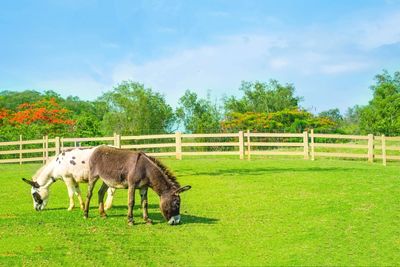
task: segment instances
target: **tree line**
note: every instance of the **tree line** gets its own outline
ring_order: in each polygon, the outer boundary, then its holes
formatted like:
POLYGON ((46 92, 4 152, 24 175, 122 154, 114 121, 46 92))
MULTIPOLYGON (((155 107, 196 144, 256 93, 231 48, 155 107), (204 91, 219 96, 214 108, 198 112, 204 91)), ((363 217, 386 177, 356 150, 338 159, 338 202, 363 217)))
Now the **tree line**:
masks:
POLYGON ((1 141, 14 140, 21 134, 27 139, 39 138, 44 135, 85 137, 111 135, 115 132, 124 135, 160 134, 174 132, 178 130, 190 133, 231 132, 242 130, 249 130, 255 132, 301 132, 312 128, 316 132, 323 132, 349 134, 384 134, 389 136, 400 135, 400 71, 390 73, 385 71, 375 76, 375 82, 370 87, 374 95, 367 105, 350 107, 343 115, 337 108, 314 114, 301 106, 302 97, 296 95, 294 84, 283 84, 275 80, 250 82, 244 80, 239 89, 242 93, 242 97, 226 96, 218 101, 213 101, 210 97, 202 98, 189 89, 181 96, 175 109, 168 104, 163 95, 140 83, 126 80, 93 101, 85 101, 76 96, 62 97, 54 91, 41 92, 30 90, 20 92, 8 91, 0 91, 0 137, 1 141))

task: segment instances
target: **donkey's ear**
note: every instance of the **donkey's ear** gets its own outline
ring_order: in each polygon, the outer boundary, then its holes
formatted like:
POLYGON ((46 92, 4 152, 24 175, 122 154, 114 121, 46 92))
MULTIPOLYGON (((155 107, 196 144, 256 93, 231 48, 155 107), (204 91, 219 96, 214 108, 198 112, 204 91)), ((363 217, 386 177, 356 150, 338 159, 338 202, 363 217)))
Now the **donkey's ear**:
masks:
POLYGON ((177 195, 181 193, 190 189, 191 189, 191 186, 189 185, 185 186, 184 186, 178 189, 173 193, 176 195, 177 195))
POLYGON ((33 187, 38 188, 41 186, 36 182, 31 181, 24 178, 22 178, 23 181, 27 183, 33 187))

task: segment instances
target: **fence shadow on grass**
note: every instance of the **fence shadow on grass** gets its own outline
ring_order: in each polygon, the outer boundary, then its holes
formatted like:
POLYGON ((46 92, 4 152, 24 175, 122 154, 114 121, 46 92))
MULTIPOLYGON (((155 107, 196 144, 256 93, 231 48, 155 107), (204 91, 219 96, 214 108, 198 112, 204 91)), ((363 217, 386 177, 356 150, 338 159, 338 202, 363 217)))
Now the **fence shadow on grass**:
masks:
POLYGON ((358 168, 349 168, 329 167, 323 168, 325 167, 318 167, 298 168, 292 167, 294 168, 252 168, 246 169, 248 168, 238 169, 218 169, 210 171, 204 171, 195 172, 185 171, 178 175, 182 177, 187 176, 205 175, 206 176, 215 176, 222 175, 220 176, 243 175, 249 175, 253 176, 260 175, 264 175, 267 173, 281 173, 290 172, 294 173, 305 172, 332 172, 338 171, 343 172, 354 171, 358 168))

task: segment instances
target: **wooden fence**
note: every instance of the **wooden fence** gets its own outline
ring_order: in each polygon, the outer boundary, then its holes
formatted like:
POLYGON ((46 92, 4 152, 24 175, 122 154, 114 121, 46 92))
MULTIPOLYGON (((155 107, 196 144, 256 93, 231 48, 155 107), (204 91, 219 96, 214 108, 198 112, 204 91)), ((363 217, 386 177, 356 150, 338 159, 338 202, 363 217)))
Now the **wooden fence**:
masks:
POLYGON ((181 159, 185 156, 230 155, 235 155, 242 159, 250 159, 252 155, 267 155, 296 156, 313 160, 320 157, 333 157, 355 159, 363 159, 373 162, 380 159, 385 166, 388 160, 400 160, 400 137, 392 137, 363 135, 315 134, 312 129, 310 132, 296 133, 256 133, 239 131, 238 133, 204 134, 183 134, 179 132, 172 134, 133 136, 121 136, 117 134, 110 137, 70 138, 58 138, 50 139, 46 136, 37 140, 25 140, 20 136, 19 141, 9 142, 0 142, 0 163, 46 162, 49 158, 68 148, 86 146, 94 146, 100 144, 108 144, 123 149, 140 150, 154 156, 171 156, 181 159))

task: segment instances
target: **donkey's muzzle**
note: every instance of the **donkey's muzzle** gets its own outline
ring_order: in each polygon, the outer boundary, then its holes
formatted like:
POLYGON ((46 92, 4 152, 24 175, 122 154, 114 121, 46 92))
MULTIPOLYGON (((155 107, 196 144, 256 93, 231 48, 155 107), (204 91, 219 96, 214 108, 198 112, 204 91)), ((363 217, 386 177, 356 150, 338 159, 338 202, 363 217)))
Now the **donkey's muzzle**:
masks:
POLYGON ((180 215, 176 215, 176 216, 171 217, 169 221, 168 222, 169 225, 176 225, 180 223, 180 215))

